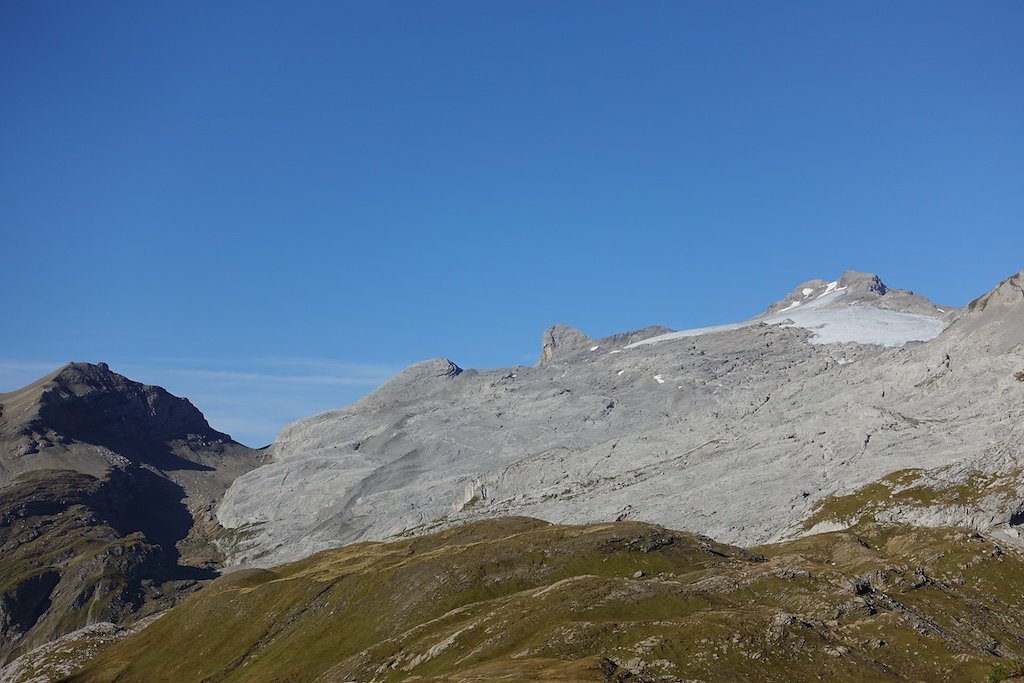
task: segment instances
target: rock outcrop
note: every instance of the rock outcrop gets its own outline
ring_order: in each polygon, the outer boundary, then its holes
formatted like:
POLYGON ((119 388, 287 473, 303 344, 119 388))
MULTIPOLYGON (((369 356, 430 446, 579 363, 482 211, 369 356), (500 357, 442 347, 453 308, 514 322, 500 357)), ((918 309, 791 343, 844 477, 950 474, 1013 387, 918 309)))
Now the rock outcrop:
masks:
POLYGON ((543 365, 580 351, 592 342, 591 338, 575 328, 562 324, 555 324, 544 331, 542 338, 542 344, 539 364, 543 365))

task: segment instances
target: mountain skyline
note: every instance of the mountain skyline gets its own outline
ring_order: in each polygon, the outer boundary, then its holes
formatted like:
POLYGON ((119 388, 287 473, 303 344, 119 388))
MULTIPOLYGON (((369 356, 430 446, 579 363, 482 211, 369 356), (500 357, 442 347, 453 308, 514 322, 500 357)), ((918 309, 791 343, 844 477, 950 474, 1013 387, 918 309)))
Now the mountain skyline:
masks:
MULTIPOLYGON (((347 363, 328 360, 265 357, 259 358, 126 359, 112 362, 117 370, 161 386, 170 386, 177 394, 193 399, 218 427, 250 446, 258 447, 271 443, 284 426, 300 418, 353 403, 383 384, 405 367, 425 358, 414 358, 407 362, 392 365, 347 363)), ((73 359, 53 363, 0 359, 0 390, 12 391, 73 359)), ((539 355, 540 339, 532 349, 518 356, 518 360, 494 358, 492 364, 478 369, 533 365, 539 355)), ((764 302, 753 313, 759 313, 769 308, 781 308, 789 299, 780 294, 776 303, 764 302)), ((963 303, 955 305, 961 309, 976 293, 965 293, 963 303)), ((737 320, 715 320, 725 326, 737 320)), ((459 358, 458 354, 444 353, 444 357, 459 358)), ((107 362, 103 359, 92 359, 87 362, 107 362)), ((621 333, 627 330, 617 329, 608 332, 621 333)), ((694 328, 706 327, 698 321, 694 328)))
POLYGON ((157 6, 4 4, 0 9, 0 149, 0 230, 5 251, 5 311, 12 330, 0 343, 0 388, 11 389, 70 360, 101 361, 196 399, 222 428, 260 446, 290 419, 353 401, 413 361, 448 355, 467 368, 534 363, 538 336, 553 323, 566 323, 597 337, 656 324, 681 329, 748 319, 795 286, 794 278, 835 277, 846 270, 873 271, 895 287, 918 290, 940 304, 959 305, 1018 267, 1024 247, 1024 134, 1017 118, 1024 105, 1021 4, 996 1, 982 7, 915 1, 884 7, 811 3, 696 5, 660 2, 633 9, 573 0, 555 6, 445 2, 395 11, 374 3, 308 2, 301 10, 260 0, 216 7, 195 3, 157 6), (279 387, 274 404, 252 402, 266 387, 279 387))
MULTIPOLYGON (((351 404, 385 383, 407 366, 427 358, 417 358, 393 365, 346 363, 323 359, 251 358, 176 358, 83 359, 87 362, 110 362, 118 372, 166 387, 202 406, 211 423, 252 448, 269 444, 287 424, 304 417, 351 404)), ((52 362, 34 360, 24 361, 0 358, 0 391, 13 391, 75 359, 52 362)), ((513 359, 493 358, 493 364, 474 368, 485 369, 536 364, 543 342, 539 330, 532 348, 513 359)), ((772 308, 777 314, 790 299, 781 291, 775 300, 744 307, 752 310, 751 317, 772 308)), ((967 292, 956 308, 964 307, 978 292, 967 292)), ((695 325, 683 329, 694 329, 714 325, 710 320, 695 325)), ((730 325, 739 320, 714 319, 714 324, 730 325)), ((457 353, 443 353, 443 357, 461 358, 457 353)), ((627 329, 611 329, 608 334, 623 333, 627 329)))

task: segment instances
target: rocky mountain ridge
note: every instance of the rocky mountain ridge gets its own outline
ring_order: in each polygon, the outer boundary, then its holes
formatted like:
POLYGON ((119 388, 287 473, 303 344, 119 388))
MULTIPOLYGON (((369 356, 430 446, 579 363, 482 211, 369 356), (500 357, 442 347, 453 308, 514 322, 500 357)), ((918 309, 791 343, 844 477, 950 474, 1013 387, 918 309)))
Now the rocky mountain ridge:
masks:
MULTIPOLYGON (((876 276, 848 273, 834 281, 811 282, 749 322, 678 332, 618 337, 615 345, 558 326, 545 332, 539 366, 450 373, 451 361, 440 359, 415 365, 355 405, 301 420, 284 429, 270 449, 274 461, 237 479, 217 511, 220 522, 245 534, 236 557, 241 562, 265 566, 359 539, 383 539, 493 516, 522 514, 562 523, 589 523, 611 519, 636 519, 693 530, 726 542, 748 546, 806 533, 804 522, 832 497, 846 495, 898 470, 937 471, 959 464, 965 471, 990 470, 994 450, 1015 464, 1021 449, 1020 418, 1024 413, 1024 385, 1014 377, 1024 366, 1014 327, 996 355, 974 351, 975 334, 949 353, 950 344, 976 327, 988 306, 958 311, 936 307, 920 296, 886 287, 876 276)), ((939 519, 982 527, 1011 526, 1020 504, 1015 489, 1009 485, 945 513, 907 507, 904 521, 939 519)), ((991 308, 1012 319, 1016 310, 991 308)))

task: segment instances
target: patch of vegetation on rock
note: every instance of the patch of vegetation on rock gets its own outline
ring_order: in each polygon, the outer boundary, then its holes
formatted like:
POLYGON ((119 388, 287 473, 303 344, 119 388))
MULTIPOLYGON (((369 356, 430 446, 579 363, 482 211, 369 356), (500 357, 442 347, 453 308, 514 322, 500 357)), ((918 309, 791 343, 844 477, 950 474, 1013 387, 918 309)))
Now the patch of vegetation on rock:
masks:
POLYGON ((803 521, 804 530, 813 530, 817 525, 828 522, 849 526, 861 520, 874 521, 882 512, 896 508, 905 510, 974 505, 991 496, 1012 497, 1017 495, 1021 473, 990 473, 973 471, 955 478, 944 478, 926 470, 914 468, 893 472, 846 495, 828 496, 817 502, 812 511, 803 521))

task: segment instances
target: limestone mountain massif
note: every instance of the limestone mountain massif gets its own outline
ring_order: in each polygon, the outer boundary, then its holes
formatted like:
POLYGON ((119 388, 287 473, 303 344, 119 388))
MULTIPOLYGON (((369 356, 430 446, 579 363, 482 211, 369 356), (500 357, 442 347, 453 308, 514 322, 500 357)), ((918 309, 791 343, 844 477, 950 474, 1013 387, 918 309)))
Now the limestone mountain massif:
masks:
POLYGON ((966 481, 1001 482, 955 499, 939 493, 891 505, 892 497, 866 504, 874 513, 895 521, 1002 529, 1011 534, 1022 505, 1019 486, 1024 358, 1021 353, 1024 304, 1016 275, 962 311, 936 305, 911 292, 889 288, 875 275, 849 272, 835 281, 809 280, 751 321, 673 333, 656 328, 598 340, 559 324, 544 333, 538 366, 464 371, 446 358, 414 365, 356 404, 298 421, 284 429, 269 450, 273 461, 234 481, 217 512, 222 525, 240 531, 235 559, 247 565, 268 566, 356 540, 394 538, 488 517, 525 515, 560 523, 639 520, 690 530, 739 546, 783 540, 817 529, 843 528, 860 512, 829 504, 898 471, 902 486, 960 490, 966 481))

